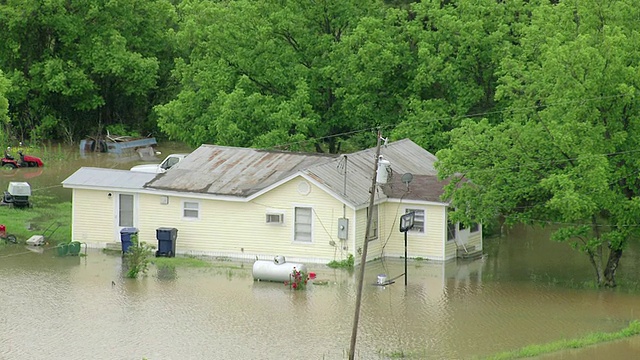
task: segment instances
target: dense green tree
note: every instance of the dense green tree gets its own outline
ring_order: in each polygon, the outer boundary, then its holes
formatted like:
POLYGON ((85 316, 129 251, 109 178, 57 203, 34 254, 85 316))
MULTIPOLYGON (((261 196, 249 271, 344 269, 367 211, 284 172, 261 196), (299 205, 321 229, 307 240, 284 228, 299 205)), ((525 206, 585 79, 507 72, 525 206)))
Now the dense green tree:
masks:
POLYGON ((160 127, 171 136, 194 145, 205 142, 241 146, 272 146, 278 144, 291 144, 289 148, 337 152, 353 130, 377 126, 387 121, 388 109, 397 108, 393 101, 399 97, 390 87, 392 81, 399 82, 396 69, 402 66, 402 60, 391 45, 396 40, 386 24, 383 5, 374 1, 265 1, 259 2, 244 0, 215 2, 184 1, 179 8, 183 18, 178 36, 188 55, 177 62, 175 74, 182 87, 177 99, 157 108, 160 127))
POLYGON ((8 111, 8 101, 5 95, 9 89, 10 85, 10 81, 6 78, 0 69, 0 146, 7 143, 7 138, 9 122, 8 111))
POLYGON ((394 130, 394 138, 409 137, 427 149, 434 152, 448 145, 448 131, 458 127, 463 118, 483 114, 495 122, 500 121, 494 101, 497 78, 496 71, 502 58, 512 51, 520 36, 519 28, 529 20, 526 14, 530 5, 528 1, 512 1, 504 2, 492 0, 470 1, 451 1, 429 0, 413 4, 410 9, 404 33, 412 49, 415 65, 410 80, 405 84, 409 89, 400 123, 394 130))
POLYGON ((640 182, 639 178, 640 160, 640 103, 637 98, 640 79, 638 47, 640 43, 640 12, 634 1, 590 2, 571 0, 537 6, 533 11, 531 23, 524 30, 520 47, 501 62, 496 97, 504 106, 503 121, 497 124, 486 121, 467 121, 459 128, 451 131, 452 147, 437 153, 441 177, 456 177, 445 196, 451 196, 456 209, 453 219, 465 222, 489 220, 502 214, 509 223, 559 224, 559 230, 554 232, 553 239, 568 242, 587 255, 593 266, 598 286, 616 286, 615 274, 624 250, 630 241, 638 240, 640 211, 640 182))
POLYGON ((446 132, 458 126, 462 117, 495 110, 493 100, 497 84, 496 67, 511 47, 516 46, 521 22, 526 21, 529 1, 518 1, 505 3, 487 0, 478 3, 429 1, 413 4, 402 4, 399 8, 387 7, 383 4, 357 1, 279 2, 224 1, 217 3, 196 0, 183 2, 180 8, 183 20, 179 34, 186 56, 179 61, 175 74, 183 89, 175 100, 157 108, 161 128, 173 137, 196 145, 205 141, 238 146, 270 146, 276 144, 299 143, 310 138, 308 150, 337 152, 344 146, 359 148, 372 145, 363 130, 379 127, 391 132, 393 138, 410 137, 433 152, 447 145, 446 132))
POLYGON ((174 8, 169 0, 85 0, 69 2, 61 0, 43 1, 12 0, 0 3, 0 25, 3 29, 3 41, 0 45, 0 66, 12 81, 13 87, 7 95, 10 102, 10 114, 17 132, 14 136, 22 138, 29 137, 33 139, 62 138, 73 140, 74 136, 83 136, 106 125, 118 123, 137 129, 144 128, 154 101, 164 101, 166 97, 159 95, 166 89, 158 89, 160 75, 169 73, 174 48, 171 33, 176 21, 174 8))

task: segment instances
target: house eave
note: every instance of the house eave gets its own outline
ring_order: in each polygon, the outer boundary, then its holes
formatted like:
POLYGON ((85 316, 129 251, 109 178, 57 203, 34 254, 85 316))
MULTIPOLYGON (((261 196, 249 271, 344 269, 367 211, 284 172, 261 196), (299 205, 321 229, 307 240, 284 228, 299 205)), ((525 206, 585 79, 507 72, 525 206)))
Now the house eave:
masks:
POLYGON ((450 202, 441 202, 433 201, 419 200, 405 199, 393 198, 389 198, 388 197, 387 202, 395 203, 416 204, 425 205, 442 206, 446 206, 444 207, 450 206, 450 202))
POLYGON ((109 187, 97 186, 73 185, 63 184, 63 188, 97 191, 122 192, 141 194, 146 194, 162 196, 169 196, 195 199, 210 200, 214 200, 232 202, 248 202, 249 200, 245 197, 232 196, 190 192, 184 192, 150 188, 141 188, 109 187))

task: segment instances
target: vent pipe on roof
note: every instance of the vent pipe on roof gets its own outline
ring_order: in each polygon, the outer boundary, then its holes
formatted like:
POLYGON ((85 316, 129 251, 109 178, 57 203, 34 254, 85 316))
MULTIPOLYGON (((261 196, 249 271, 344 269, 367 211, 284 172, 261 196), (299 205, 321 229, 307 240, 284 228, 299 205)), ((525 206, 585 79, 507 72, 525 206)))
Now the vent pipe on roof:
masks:
POLYGON ((343 159, 344 163, 343 164, 341 160, 341 165, 345 166, 344 167, 344 178, 343 191, 343 195, 346 196, 347 190, 347 163, 348 159, 347 158, 347 154, 343 155, 343 159))
POLYGON ((386 184, 388 181, 389 177, 391 173, 391 165, 389 161, 384 159, 383 158, 381 154, 379 157, 378 163, 378 167, 376 177, 376 183, 379 184, 386 184))

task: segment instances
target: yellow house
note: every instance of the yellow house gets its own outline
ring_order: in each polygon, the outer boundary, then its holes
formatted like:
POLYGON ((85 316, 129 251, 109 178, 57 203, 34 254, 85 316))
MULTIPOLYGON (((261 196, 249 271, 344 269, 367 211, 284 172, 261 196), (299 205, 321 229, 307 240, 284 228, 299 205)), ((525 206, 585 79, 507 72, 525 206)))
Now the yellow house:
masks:
POLYGON ((221 256, 246 259, 267 258, 282 254, 289 261, 316 263, 345 260, 352 254, 357 264, 364 241, 368 213, 372 212, 372 225, 367 252, 368 260, 383 257, 403 257, 405 252, 405 234, 399 231, 400 216, 414 211, 414 227, 406 233, 407 257, 444 261, 459 256, 458 252, 471 253, 482 251, 482 238, 480 225, 467 229, 447 222, 448 203, 440 199, 443 183, 437 180, 434 164, 436 157, 408 139, 382 146, 373 210, 369 208, 376 148, 345 155, 311 154, 209 145, 202 145, 178 164, 162 174, 141 173, 132 171, 97 168, 82 168, 63 181, 63 187, 72 189, 72 239, 99 248, 120 242, 121 229, 131 227, 136 228, 140 240, 155 245, 158 228, 177 228, 176 253, 183 254, 221 256))

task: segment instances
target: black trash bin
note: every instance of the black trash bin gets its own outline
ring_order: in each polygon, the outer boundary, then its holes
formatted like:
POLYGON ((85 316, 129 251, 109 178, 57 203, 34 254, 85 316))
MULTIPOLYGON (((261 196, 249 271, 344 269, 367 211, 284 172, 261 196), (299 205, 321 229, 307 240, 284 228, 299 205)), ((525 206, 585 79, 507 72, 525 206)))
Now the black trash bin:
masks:
POLYGON ((138 229, 134 227, 127 227, 120 230, 122 246, 122 254, 126 253, 133 242, 132 240, 132 236, 138 234, 138 229))
POLYGON ((156 230, 156 235, 158 242, 158 249, 156 252, 156 257, 175 257, 176 248, 177 228, 171 228, 161 227, 156 230))

